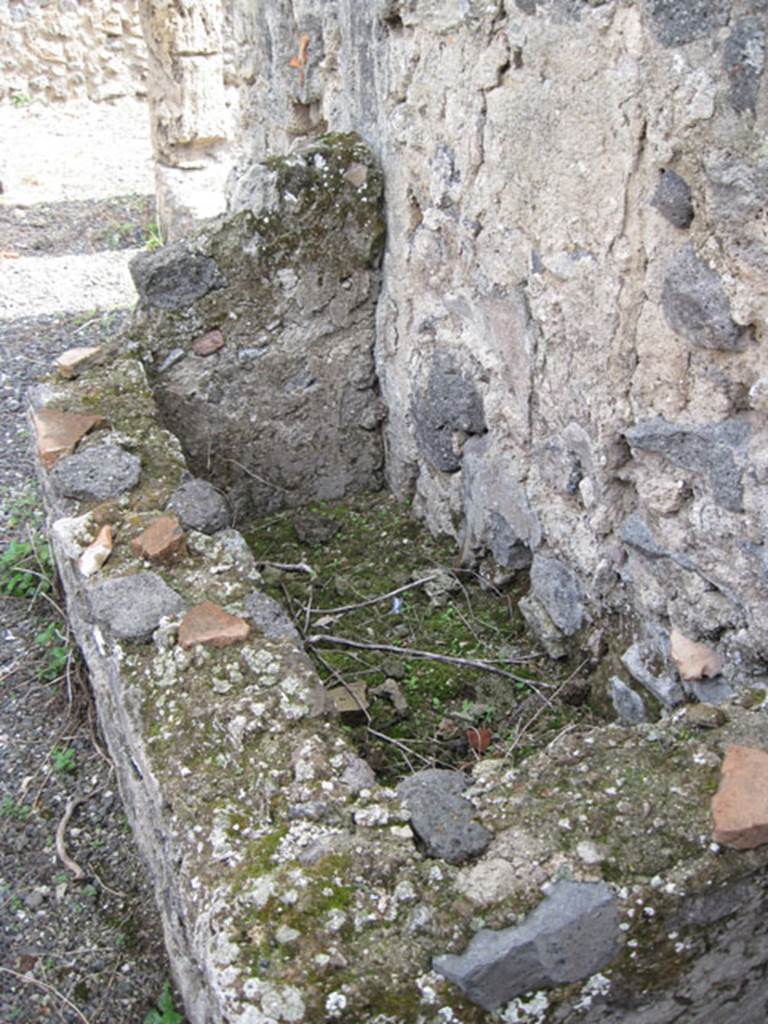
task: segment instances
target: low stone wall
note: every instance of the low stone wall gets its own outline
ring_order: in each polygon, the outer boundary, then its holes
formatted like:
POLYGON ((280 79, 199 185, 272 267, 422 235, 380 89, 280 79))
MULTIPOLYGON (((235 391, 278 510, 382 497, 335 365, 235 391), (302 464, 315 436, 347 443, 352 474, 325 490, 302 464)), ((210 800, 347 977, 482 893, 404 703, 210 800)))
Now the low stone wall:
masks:
POLYGON ((0 0, 0 99, 20 103, 39 97, 48 100, 88 99, 96 102, 122 97, 144 96, 146 90, 146 51, 140 29, 137 0, 91 0, 87 5, 70 0, 0 0))
POLYGON ((52 380, 36 394, 33 413, 43 491, 72 628, 89 667, 101 723, 136 836, 154 879, 175 977, 192 1024, 343 1021, 351 1024, 478 1024, 489 1021, 666 1024, 675 1019, 712 1024, 763 1021, 765 1000, 766 884, 768 813, 764 800, 768 718, 757 697, 698 718, 688 711, 633 730, 614 725, 567 734, 518 767, 505 760, 480 760, 471 774, 427 770, 411 777, 397 791, 380 786, 329 714, 320 683, 283 614, 259 592, 259 572, 239 533, 224 525, 226 509, 209 484, 187 480, 179 444, 159 423, 142 366, 117 352, 88 352, 64 361, 68 382, 52 380), (714 843, 709 811, 724 748, 733 744, 716 814, 717 836, 731 846, 714 843))

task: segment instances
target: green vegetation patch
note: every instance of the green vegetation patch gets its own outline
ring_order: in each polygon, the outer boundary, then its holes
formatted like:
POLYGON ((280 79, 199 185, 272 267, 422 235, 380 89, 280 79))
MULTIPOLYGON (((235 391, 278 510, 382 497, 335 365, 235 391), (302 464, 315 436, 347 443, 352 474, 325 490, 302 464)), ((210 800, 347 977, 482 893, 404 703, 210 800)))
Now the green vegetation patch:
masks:
POLYGON ((325 686, 348 696, 351 707, 343 716, 344 726, 383 781, 392 781, 406 773, 426 766, 467 767, 483 754, 518 757, 537 748, 570 721, 587 715, 584 709, 566 705, 556 695, 563 670, 531 648, 516 603, 528 583, 525 578, 500 587, 457 564, 453 540, 433 537, 388 494, 361 495, 343 503, 320 503, 300 511, 288 511, 245 525, 243 531, 261 567, 268 593, 286 607, 306 643, 325 686), (357 709, 355 695, 364 684, 368 707, 357 709))

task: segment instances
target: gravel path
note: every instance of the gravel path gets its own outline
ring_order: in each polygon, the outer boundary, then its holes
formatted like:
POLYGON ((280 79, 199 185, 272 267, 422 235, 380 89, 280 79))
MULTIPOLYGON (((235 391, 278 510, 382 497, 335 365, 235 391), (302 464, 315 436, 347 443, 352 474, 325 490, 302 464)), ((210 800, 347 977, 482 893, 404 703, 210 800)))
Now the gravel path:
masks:
MULTIPOLYGON (((159 917, 120 802, 113 769, 102 748, 87 684, 75 657, 67 657, 66 627, 54 592, 31 600, 0 595, 0 1023, 5 1024, 142 1024, 169 975, 159 917), (64 860, 68 855, 84 872, 81 880, 64 860)), ((150 180, 138 152, 147 153, 143 112, 135 103, 89 108, 80 104, 73 107, 0 108, 0 150, 5 191, 0 198, 0 395, 0 558, 12 542, 23 543, 39 538, 41 525, 24 410, 24 391, 49 368, 53 357, 74 344, 92 344, 116 335, 129 314, 126 308, 84 315, 70 311, 127 306, 134 298, 122 275, 129 250, 117 247, 141 241, 147 230, 147 204, 139 201, 150 180), (85 230, 98 221, 99 231, 85 230)))

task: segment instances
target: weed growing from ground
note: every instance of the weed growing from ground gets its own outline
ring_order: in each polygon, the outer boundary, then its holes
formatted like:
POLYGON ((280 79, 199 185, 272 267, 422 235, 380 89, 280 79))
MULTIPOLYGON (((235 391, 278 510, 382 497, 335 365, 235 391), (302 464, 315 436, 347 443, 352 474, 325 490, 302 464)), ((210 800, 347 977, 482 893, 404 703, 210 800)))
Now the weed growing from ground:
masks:
POLYGON ((54 747, 51 752, 51 760, 53 765, 54 771, 60 774, 72 774, 76 769, 76 753, 74 749, 69 747, 54 747))
POLYGON ((157 1006, 151 1010, 146 1016, 144 1020, 144 1024, 182 1024, 184 1018, 182 1014, 177 1011, 174 1006, 170 984, 167 980, 157 1001, 157 1006))
POLYGON ((164 243, 159 225, 155 220, 149 224, 147 233, 146 248, 149 252, 153 252, 162 247, 164 243))
POLYGON ((58 622, 52 621, 35 637, 35 643, 45 651, 37 670, 37 676, 42 681, 52 681, 62 675, 65 671, 72 652, 66 633, 58 622))

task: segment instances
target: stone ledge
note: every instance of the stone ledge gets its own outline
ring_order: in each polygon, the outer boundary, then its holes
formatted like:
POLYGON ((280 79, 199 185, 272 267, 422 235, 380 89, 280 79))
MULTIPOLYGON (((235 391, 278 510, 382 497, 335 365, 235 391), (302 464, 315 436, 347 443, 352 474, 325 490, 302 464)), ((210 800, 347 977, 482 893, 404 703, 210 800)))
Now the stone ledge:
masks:
MULTIPOLYGON (((177 441, 158 426, 142 367, 126 358, 36 394, 35 406, 104 415, 111 426, 108 444, 127 450, 142 463, 139 484, 113 500, 88 502, 62 498, 41 466, 44 495, 72 628, 88 665, 101 721, 132 825, 155 886, 174 972, 190 1020, 198 1024, 270 1024, 277 1021, 418 1024, 491 1022, 498 994, 472 990, 473 1003, 438 972, 444 956, 462 954, 481 928, 503 930, 535 919, 547 886, 563 880, 604 885, 614 895, 617 955, 591 979, 564 969, 565 983, 527 997, 525 989, 503 990, 502 1020, 524 1019, 525 1006, 539 1006, 539 1022, 561 1022, 579 1005, 586 1022, 606 1021, 630 992, 636 1010, 625 1009, 624 1021, 663 1022, 673 995, 708 1006, 707 965, 717 961, 719 976, 738 984, 748 966, 765 961, 762 950, 729 952, 729 943, 748 924, 758 946, 766 927, 760 915, 767 847, 741 853, 712 847, 709 809, 723 742, 768 747, 765 712, 727 707, 728 725, 692 739, 675 715, 657 725, 626 729, 612 725, 567 737, 516 769, 503 761, 479 761, 464 797, 493 839, 476 861, 457 865, 425 857, 415 845, 408 812, 394 790, 380 787, 329 714, 324 692, 307 656, 291 636, 262 629, 249 612, 260 581, 252 556, 238 532, 225 528, 210 536, 189 530, 186 557, 149 568, 130 543, 166 508, 186 469, 177 441), (94 622, 94 588, 138 573, 155 574, 179 599, 145 641, 117 638, 108 617, 94 622), (178 630, 183 612, 207 600, 252 623, 251 637, 227 648, 180 647, 178 630), (85 578, 77 565, 83 550, 106 523, 116 535, 110 557, 93 577, 85 578)), ((529 977, 535 986, 546 974, 532 960, 529 977)), ((103 441, 85 438, 78 452, 103 441)))

